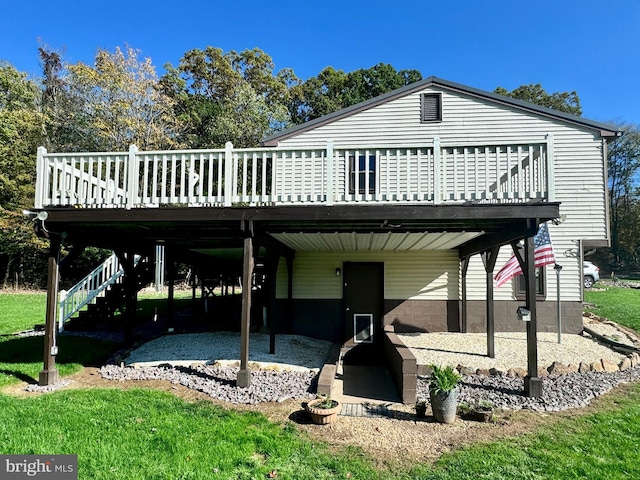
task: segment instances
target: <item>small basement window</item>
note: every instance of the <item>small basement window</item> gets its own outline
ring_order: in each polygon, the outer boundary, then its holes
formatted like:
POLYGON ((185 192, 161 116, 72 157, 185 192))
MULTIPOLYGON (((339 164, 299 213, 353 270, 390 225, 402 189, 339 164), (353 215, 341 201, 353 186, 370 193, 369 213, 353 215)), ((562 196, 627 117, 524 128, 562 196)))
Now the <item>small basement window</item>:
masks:
POLYGON ((442 93, 424 93, 421 97, 421 122, 438 122, 442 121, 442 93))
MULTIPOLYGON (((535 272, 536 277, 535 290, 536 297, 540 300, 544 300, 547 294, 545 278, 546 278, 545 267, 536 267, 535 272)), ((525 278, 523 274, 516 276, 516 299, 524 299, 526 294, 525 285, 525 278)))

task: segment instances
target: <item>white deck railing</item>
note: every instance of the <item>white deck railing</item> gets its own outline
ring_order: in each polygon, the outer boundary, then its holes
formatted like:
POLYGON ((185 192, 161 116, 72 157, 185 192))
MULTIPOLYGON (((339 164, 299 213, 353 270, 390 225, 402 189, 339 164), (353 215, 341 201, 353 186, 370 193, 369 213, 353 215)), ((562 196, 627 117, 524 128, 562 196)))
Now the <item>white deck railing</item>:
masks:
MULTIPOLYGON (((114 252, 113 254, 69 290, 60 292, 58 303, 59 312, 58 319, 58 330, 63 331, 65 322, 79 311, 85 306, 91 303, 99 296, 103 294, 110 285, 121 281, 124 271, 121 266, 117 256, 114 252)), ((134 266, 141 259, 137 254, 134 258, 134 266)))
POLYGON ((225 149, 140 152, 133 145, 129 152, 87 153, 47 153, 43 146, 38 149, 37 177, 35 207, 64 206, 131 208, 166 205, 209 206, 299 204, 326 204, 366 202, 416 202, 436 204, 446 202, 491 201, 514 202, 536 199, 553 200, 553 138, 549 135, 544 140, 476 145, 450 145, 436 138, 431 145, 371 148, 345 147, 328 142, 325 148, 269 148, 235 149, 229 142, 225 149))

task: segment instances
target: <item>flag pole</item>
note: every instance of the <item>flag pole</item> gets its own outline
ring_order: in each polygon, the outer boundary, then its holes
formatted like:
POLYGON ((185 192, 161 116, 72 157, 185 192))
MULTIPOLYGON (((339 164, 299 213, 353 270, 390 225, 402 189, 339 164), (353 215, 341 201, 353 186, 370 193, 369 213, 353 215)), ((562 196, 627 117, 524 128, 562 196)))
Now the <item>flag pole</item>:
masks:
POLYGON ((557 279, 557 332, 558 344, 561 344, 562 338, 562 326, 561 309, 560 286, 560 273, 563 267, 556 263, 554 266, 554 270, 556 271, 557 279))

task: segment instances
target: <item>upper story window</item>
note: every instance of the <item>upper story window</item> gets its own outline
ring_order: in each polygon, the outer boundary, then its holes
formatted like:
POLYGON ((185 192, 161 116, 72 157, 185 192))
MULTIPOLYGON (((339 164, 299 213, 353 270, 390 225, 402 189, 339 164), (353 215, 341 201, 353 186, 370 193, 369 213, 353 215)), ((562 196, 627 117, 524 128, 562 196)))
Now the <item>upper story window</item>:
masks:
POLYGON ((374 194, 375 192, 376 180, 376 155, 371 155, 367 156, 363 155, 359 155, 357 165, 356 164, 356 156, 349 156, 349 169, 350 173, 349 178, 349 190, 350 194, 367 194, 365 193, 374 194), (357 193, 356 190, 356 177, 357 179, 357 193), (368 179, 368 192, 367 189, 367 177, 368 179))
POLYGON ((438 122, 442 121, 442 93, 425 93, 421 95, 421 122, 438 122))

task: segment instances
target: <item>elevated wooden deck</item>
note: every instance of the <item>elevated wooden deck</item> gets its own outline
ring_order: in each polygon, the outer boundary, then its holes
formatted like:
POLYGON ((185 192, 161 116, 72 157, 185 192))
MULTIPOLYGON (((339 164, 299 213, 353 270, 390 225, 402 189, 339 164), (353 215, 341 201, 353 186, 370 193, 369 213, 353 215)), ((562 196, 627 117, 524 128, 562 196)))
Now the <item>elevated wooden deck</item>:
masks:
POLYGON ((435 138, 432 145, 364 147, 336 146, 329 140, 325 148, 294 149, 282 148, 235 149, 229 142, 224 149, 141 152, 134 146, 125 152, 49 153, 42 146, 38 151, 35 207, 127 208, 265 206, 295 205, 374 204, 406 204, 521 203, 533 200, 554 202, 553 153, 553 138, 549 135, 537 141, 478 145, 448 145, 435 138))

